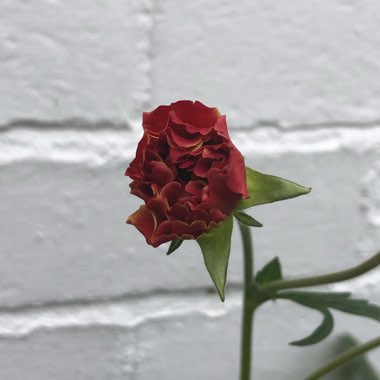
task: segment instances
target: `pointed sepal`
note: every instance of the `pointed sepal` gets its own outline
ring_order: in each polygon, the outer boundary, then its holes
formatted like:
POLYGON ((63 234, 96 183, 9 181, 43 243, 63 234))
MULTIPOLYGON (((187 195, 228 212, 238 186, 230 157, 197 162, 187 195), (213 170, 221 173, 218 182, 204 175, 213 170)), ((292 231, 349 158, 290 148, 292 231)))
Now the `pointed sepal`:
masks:
POLYGON ((249 215, 243 212, 237 211, 234 214, 234 215, 238 221, 248 226, 253 227, 263 227, 263 224, 258 221, 249 215))
POLYGON ((236 209, 239 210, 248 208, 254 206, 288 199, 309 193, 312 189, 300 185, 291 181, 275 176, 264 174, 247 167, 246 169, 247 179, 247 185, 250 195, 250 199, 242 199, 239 203, 236 209))
POLYGON ((225 288, 227 273, 228 263, 231 245, 231 238, 233 226, 233 217, 231 215, 221 222, 215 227, 210 229, 208 232, 197 239, 202 251, 206 267, 214 283, 220 297, 223 302, 225 298, 225 288))
POLYGON ((179 248, 181 245, 183 241, 182 239, 178 239, 171 241, 171 242, 167 252, 167 255, 169 255, 179 248))

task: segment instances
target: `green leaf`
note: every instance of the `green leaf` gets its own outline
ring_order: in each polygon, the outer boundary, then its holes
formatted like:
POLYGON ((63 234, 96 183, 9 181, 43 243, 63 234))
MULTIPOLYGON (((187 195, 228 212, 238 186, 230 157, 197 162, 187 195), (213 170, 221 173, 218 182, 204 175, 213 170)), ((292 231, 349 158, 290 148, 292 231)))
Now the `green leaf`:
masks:
POLYGON ((293 182, 275 176, 264 174, 247 167, 246 169, 248 190, 251 197, 248 199, 242 199, 239 203, 236 209, 240 210, 254 206, 279 201, 296 197, 310 192, 312 188, 307 188, 293 182))
POLYGON ((332 308, 344 312, 356 315, 370 318, 375 320, 380 321, 380 306, 368 302, 368 300, 351 298, 351 293, 345 292, 319 292, 297 291, 285 291, 276 294, 276 298, 288 299, 308 307, 315 308, 332 308))
POLYGON ((234 214, 235 216, 238 220, 239 221, 244 224, 253 227, 262 227, 263 225, 258 221, 249 215, 243 212, 235 212, 234 214))
POLYGON ((167 252, 167 255, 169 255, 179 248, 181 245, 183 241, 182 239, 179 239, 171 241, 171 243, 167 252))
POLYGON ((206 267, 214 283, 222 301, 225 299, 225 288, 228 264, 230 252, 233 223, 232 213, 228 218, 221 222, 215 227, 210 229, 209 232, 203 235, 197 239, 203 254, 206 267))
MULTIPOLYGON (((306 344, 313 344, 318 342, 328 336, 331 331, 328 329, 332 326, 329 320, 331 318, 326 313, 330 308, 352 314, 371 318, 380 321, 380 307, 377 305, 369 303, 367 300, 350 298, 351 294, 347 292, 320 292, 298 291, 281 291, 274 296, 278 299, 287 299, 302 305, 308 307, 321 311, 324 315, 324 320, 320 326, 306 339, 306 344), (318 338, 318 340, 313 343, 308 343, 311 342, 318 338)), ((300 345, 300 341, 290 343, 292 344, 300 345)), ((305 345, 304 340, 301 340, 302 345, 305 345)))
POLYGON ((281 280, 282 278, 282 274, 281 265, 278 257, 276 257, 273 259, 268 263, 259 271, 258 271, 255 279, 257 283, 261 286, 263 286, 277 280, 281 280))
POLYGON ((318 343, 327 337, 331 333, 333 329, 334 323, 333 317, 331 313, 328 309, 318 309, 323 314, 323 318, 322 322, 308 337, 289 343, 291 345, 299 346, 303 346, 312 345, 318 343))

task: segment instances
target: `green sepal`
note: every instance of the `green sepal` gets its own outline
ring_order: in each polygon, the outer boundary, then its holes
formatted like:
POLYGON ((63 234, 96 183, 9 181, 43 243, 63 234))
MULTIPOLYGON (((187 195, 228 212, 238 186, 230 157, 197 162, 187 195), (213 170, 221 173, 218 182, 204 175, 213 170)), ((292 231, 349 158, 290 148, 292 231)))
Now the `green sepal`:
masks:
POLYGON ((236 211, 234 214, 234 215, 238 221, 248 226, 253 227, 261 227, 264 225, 249 215, 243 212, 236 211))
POLYGON ((278 257, 276 257, 273 259, 265 265, 262 269, 258 271, 256 275, 255 280, 260 286, 263 286, 268 284, 274 281, 281 280, 282 278, 282 274, 281 265, 278 257))
POLYGON ((334 326, 334 321, 333 317, 331 313, 328 309, 318 309, 323 315, 323 319, 321 324, 307 337, 300 340, 294 341, 289 343, 290 345, 299 346, 303 346, 312 345, 318 343, 328 337, 332 331, 334 326))
POLYGON ((182 239, 179 239, 171 241, 169 248, 167 252, 167 255, 169 255, 179 248, 181 245, 183 241, 182 239))
POLYGON ((232 214, 227 218, 216 226, 217 227, 212 228, 196 240, 200 246, 203 254, 205 264, 208 271, 222 301, 225 299, 225 288, 228 264, 231 245, 231 238, 233 226, 233 219, 232 214))
POLYGON ((250 199, 242 199, 236 208, 238 210, 245 209, 254 206, 288 199, 309 193, 312 189, 300 185, 282 178, 270 175, 264 174, 247 167, 246 170, 248 191, 250 195, 250 199))

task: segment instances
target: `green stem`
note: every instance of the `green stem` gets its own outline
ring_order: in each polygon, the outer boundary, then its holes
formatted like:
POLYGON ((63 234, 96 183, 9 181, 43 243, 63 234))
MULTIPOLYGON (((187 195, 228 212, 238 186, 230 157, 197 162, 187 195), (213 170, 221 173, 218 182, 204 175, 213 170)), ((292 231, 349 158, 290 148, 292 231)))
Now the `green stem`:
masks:
POLYGON ((296 279, 278 280, 271 283, 263 287, 262 290, 270 293, 274 293, 281 290, 314 286, 328 284, 347 280, 358 276, 363 274, 380 265, 380 252, 379 252, 369 259, 358 265, 349 269, 328 274, 324 275, 315 276, 296 279))
POLYGON ((380 346, 380 336, 368 342, 363 344, 362 344, 344 352, 336 357, 324 366, 311 374, 304 380, 315 380, 319 379, 323 376, 345 363, 366 352, 376 347, 380 346))
POLYGON ((252 345, 253 315, 255 308, 253 301, 251 285, 253 274, 253 249, 251 236, 249 227, 239 222, 240 229, 243 243, 244 259, 244 282, 243 305, 242 325, 241 336, 241 365, 240 380, 250 380, 251 365, 252 345))

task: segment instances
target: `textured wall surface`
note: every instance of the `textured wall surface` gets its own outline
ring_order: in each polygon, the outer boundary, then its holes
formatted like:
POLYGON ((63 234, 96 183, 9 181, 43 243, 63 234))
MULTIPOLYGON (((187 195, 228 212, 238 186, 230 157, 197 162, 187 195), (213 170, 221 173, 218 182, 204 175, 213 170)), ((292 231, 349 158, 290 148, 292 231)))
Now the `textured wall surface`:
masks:
MULTIPOLYGON (((238 379, 242 264, 239 237, 234 235, 226 302, 221 304, 212 287, 198 247, 191 241, 170 257, 165 256, 167 245, 153 250, 133 227, 124 224, 126 218, 141 202, 129 194, 128 180, 123 174, 141 136, 141 112, 180 99, 197 99, 226 113, 234 141, 251 167, 313 187, 312 193, 304 198, 255 208, 251 212, 265 227, 254 231, 257 268, 276 255, 280 256, 287 276, 342 269, 362 261, 380 248, 380 3, 374 0, 248 1, 109 0, 98 2, 87 0, 2 0, 0 4, 0 271, 0 380, 67 380, 238 379)), ((362 341, 379 333, 378 323, 337 313, 337 325, 333 335, 323 343, 302 350, 286 344, 311 332, 321 316, 288 303, 266 304, 256 315, 254 379, 299 380, 329 357, 338 333, 349 331, 362 341)), ((330 287, 335 290, 349 290, 380 303, 380 273, 376 270, 363 278, 330 287)), ((380 370, 380 352, 370 354, 371 361, 380 370)))

